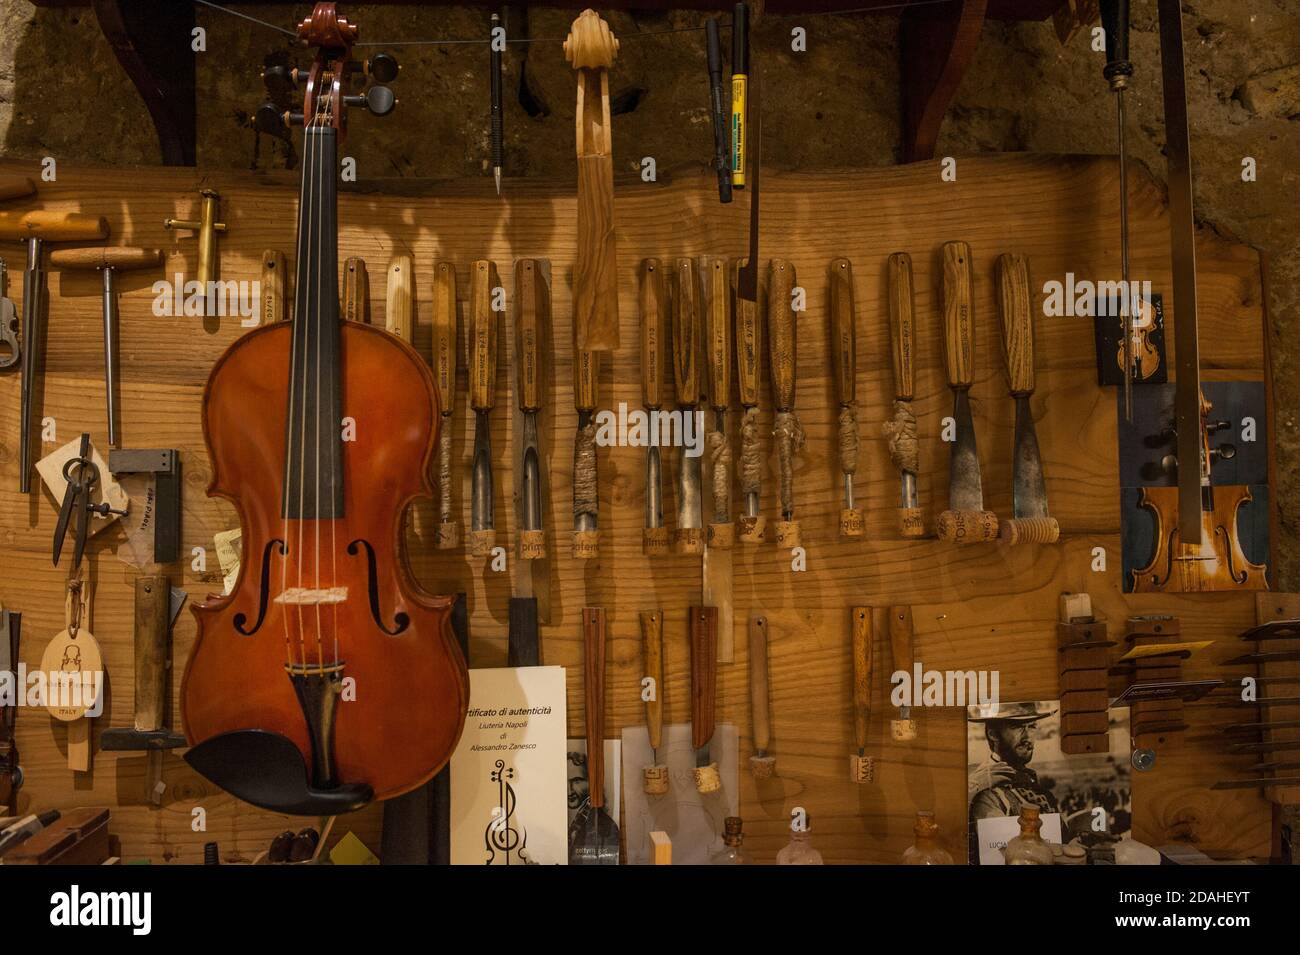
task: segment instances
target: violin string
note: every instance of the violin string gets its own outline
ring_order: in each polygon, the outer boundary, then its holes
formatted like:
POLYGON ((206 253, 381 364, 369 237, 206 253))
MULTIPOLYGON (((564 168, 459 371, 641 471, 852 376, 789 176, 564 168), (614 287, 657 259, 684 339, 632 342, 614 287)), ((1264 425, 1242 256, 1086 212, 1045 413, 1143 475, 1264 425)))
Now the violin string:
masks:
MULTIPOLYGON (((337 522, 342 515, 333 509, 338 496, 336 483, 340 475, 339 457, 341 453, 341 414, 336 414, 330 424, 330 470, 329 474, 330 502, 330 523, 331 589, 337 586, 337 522)), ((331 303, 336 309, 333 313, 333 321, 328 331, 333 347, 334 388, 341 399, 337 411, 342 412, 342 334, 337 307, 338 297, 331 297, 331 303)), ((331 617, 333 652, 332 662, 336 664, 340 661, 338 615, 339 604, 335 600, 331 605, 331 617)), ((337 193, 333 192, 334 215, 331 224, 333 235, 337 235, 337 193)), ((334 260, 335 289, 337 287, 337 271, 338 249, 336 243, 333 250, 334 260)), ((336 79, 338 96, 343 94, 342 77, 336 79)), ((331 402, 330 407, 333 411, 335 407, 331 402)))
MULTIPOLYGON (((301 367, 302 404, 300 422, 299 472, 298 477, 299 489, 297 582, 299 597, 295 604, 299 627, 300 656, 305 670, 307 657, 305 624, 301 599, 304 576, 305 524, 305 507, 308 382, 309 378, 306 366, 308 335, 312 329, 311 320, 313 301, 313 276, 307 276, 307 293, 302 316, 304 334, 301 367)), ((305 129, 304 137, 309 143, 311 161, 305 168, 310 185, 309 194, 305 201, 308 212, 302 221, 308 232, 306 239, 308 253, 303 260, 311 260, 312 225, 317 219, 316 179, 319 148, 319 106, 318 104, 309 129, 305 129)), ((319 299, 319 288, 315 287, 315 299, 319 299)))
MULTIPOLYGON (((316 665, 318 673, 323 664, 320 559, 322 507, 320 473, 321 463, 322 414, 326 403, 322 387, 321 368, 323 331, 321 317, 324 296, 318 293, 313 323, 315 332, 315 391, 313 433, 314 510, 313 515, 314 547, 314 604, 317 650, 316 665)), ((319 287, 323 262, 324 233, 327 225, 322 219, 325 203, 325 177, 334 175, 333 163, 321 162, 320 181, 318 194, 319 208, 315 210, 317 281, 319 287)), ((332 81, 329 81, 323 98, 325 119, 320 136, 325 139, 332 124, 332 81)))
MULTIPOLYGON (((303 374, 299 368, 300 339, 304 332, 305 322, 295 309, 291 333, 291 359, 289 377, 289 404, 286 416, 288 422, 284 480, 285 484, 282 494, 282 544, 280 597, 288 591, 288 569, 290 560, 298 561, 297 551, 290 548, 290 523, 292 511, 290 500, 293 473, 292 468, 294 447, 292 423, 296 415, 298 377, 303 374)), ((295 249, 297 288, 309 296, 309 288, 305 283, 305 261, 303 250, 308 238, 302 234, 302 221, 301 207, 309 202, 311 185, 310 176, 312 148, 309 122, 304 122, 304 155, 299 198, 299 226, 297 232, 295 249)), ((294 650, 290 624, 291 604, 281 604, 281 613, 284 623, 286 646, 286 665, 294 663, 294 650)))

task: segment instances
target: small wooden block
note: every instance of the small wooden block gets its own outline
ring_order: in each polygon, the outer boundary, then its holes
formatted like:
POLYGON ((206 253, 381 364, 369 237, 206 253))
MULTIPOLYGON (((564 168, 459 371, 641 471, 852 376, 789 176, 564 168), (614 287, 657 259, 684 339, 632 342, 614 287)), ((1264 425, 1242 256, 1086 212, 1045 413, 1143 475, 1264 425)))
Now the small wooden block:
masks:
POLYGON ((1078 670, 1061 674, 1060 680, 1060 693, 1065 694, 1088 691, 1105 690, 1109 685, 1106 670, 1078 670))
POLYGON ((1108 647, 1104 646, 1080 647, 1065 651, 1062 655, 1062 673, 1080 671, 1097 670, 1104 671, 1108 665, 1108 647))
POLYGON ((917 726, 915 720, 909 719, 905 720, 899 719, 895 719, 890 722, 891 737, 894 741, 901 742, 908 742, 917 739, 917 726))
POLYGON ((700 767, 696 767, 693 772, 696 789, 701 794, 708 794, 719 791, 721 787, 721 781, 716 762, 700 767))
POLYGON ((755 517, 742 517, 738 519, 739 529, 739 537, 742 543, 751 544, 760 544, 765 542, 766 520, 764 516, 760 515, 755 517))
POLYGON ((1089 712, 1107 712, 1109 704, 1109 695, 1105 688, 1104 673, 1101 688, 1096 690, 1088 690, 1061 693, 1061 703, 1063 711, 1080 713, 1089 712))
POLYGON ((1060 720, 1061 732, 1062 736, 1098 734, 1108 733, 1108 717, 1106 711, 1100 712, 1063 713, 1060 720))
POLYGON ((1060 744, 1062 752, 1071 755, 1081 755, 1095 753, 1109 752, 1109 734, 1091 734, 1089 735, 1063 736, 1060 744))
POLYGON ((861 756, 854 754, 850 756, 850 779, 857 784, 867 784, 874 782, 874 758, 870 756, 861 756))
POLYGON ((599 531, 574 531, 572 541, 572 555, 574 559, 584 560, 595 559, 598 555, 599 531))
POLYGON ((749 761, 751 773, 755 779, 765 779, 770 778, 774 775, 775 767, 775 758, 771 756, 750 756, 749 761))
POLYGON ((679 528, 674 531, 674 550, 681 555, 698 555, 703 553, 705 549, 704 531, 698 528, 679 528))
POLYGON ((546 547, 544 531, 538 530, 520 531, 520 558, 524 560, 534 560, 546 558, 546 547))
POLYGON ((487 557, 496 543, 496 530, 470 531, 468 543, 471 556, 480 558, 487 557))
POLYGON ((776 547, 783 549, 792 549, 802 545, 800 525, 795 521, 777 521, 775 526, 776 532, 776 547))
POLYGON ((667 556, 672 552, 670 528, 664 527, 656 528, 643 528, 643 543, 642 552, 647 556, 667 556))
POLYGON ((653 865, 672 865, 672 846, 671 839, 665 831, 654 831, 649 834, 652 847, 653 865))
POLYGON ((865 528, 864 510, 859 508, 840 510, 840 535, 844 537, 858 538, 863 536, 865 528))
POLYGON ((435 548, 441 550, 455 549, 460 545, 459 525, 455 522, 438 523, 435 533, 435 548))
POLYGON ((919 508, 900 508, 898 512, 899 516, 899 527, 901 536, 906 539, 914 539, 926 537, 926 532, 924 520, 924 512, 919 508))
POLYGON ((668 793, 670 781, 669 768, 665 765, 657 764, 643 768, 643 791, 649 795, 662 795, 668 793))
POLYGON ((708 528, 708 547, 720 549, 731 549, 734 545, 736 528, 734 523, 709 523, 708 528))

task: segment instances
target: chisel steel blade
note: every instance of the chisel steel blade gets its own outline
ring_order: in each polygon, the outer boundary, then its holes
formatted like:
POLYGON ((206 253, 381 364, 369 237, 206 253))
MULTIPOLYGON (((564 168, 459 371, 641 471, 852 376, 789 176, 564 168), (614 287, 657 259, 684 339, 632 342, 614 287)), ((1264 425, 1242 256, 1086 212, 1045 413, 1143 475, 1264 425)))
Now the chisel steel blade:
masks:
POLYGON ((1038 443, 1028 396, 1017 396, 1015 400, 1016 411, 1015 428, 1013 493, 1013 510, 1016 518, 1048 517, 1047 499, 1038 443))
POLYGON ((950 473, 949 507, 956 511, 984 511, 980 465, 967 390, 961 389, 954 392, 954 410, 953 415, 956 425, 956 433, 951 452, 950 473))

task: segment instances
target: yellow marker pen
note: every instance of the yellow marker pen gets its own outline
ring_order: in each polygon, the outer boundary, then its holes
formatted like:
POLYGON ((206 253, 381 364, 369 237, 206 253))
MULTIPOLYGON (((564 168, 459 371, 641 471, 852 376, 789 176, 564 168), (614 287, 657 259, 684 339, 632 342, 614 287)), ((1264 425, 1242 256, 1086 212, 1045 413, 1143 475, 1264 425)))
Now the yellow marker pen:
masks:
POLYGON ((734 10, 732 29, 733 48, 732 52, 731 141, 731 155, 732 187, 744 189, 746 169, 746 141, 747 137, 746 110, 748 75, 748 12, 746 3, 736 3, 734 10))

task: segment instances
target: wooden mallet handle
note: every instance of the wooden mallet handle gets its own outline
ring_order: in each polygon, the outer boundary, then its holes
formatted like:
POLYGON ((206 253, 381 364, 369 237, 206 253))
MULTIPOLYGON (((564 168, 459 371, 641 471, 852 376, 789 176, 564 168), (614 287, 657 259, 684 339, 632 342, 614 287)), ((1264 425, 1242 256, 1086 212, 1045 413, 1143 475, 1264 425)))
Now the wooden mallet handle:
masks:
POLYGON ((498 331, 498 315, 491 308, 493 291, 499 284, 496 268, 492 261, 480 260, 473 263, 471 280, 469 345, 470 355, 470 396, 472 408, 476 411, 489 411, 494 407, 497 371, 498 331))
POLYGON ((604 757, 603 750, 604 734, 605 610, 589 607, 582 610, 584 642, 584 677, 588 780, 591 805, 595 808, 603 807, 604 757))
POLYGON ((89 241, 108 238, 109 226, 105 217, 87 214, 58 212, 43 210, 33 210, 26 212, 0 212, 0 239, 21 241, 32 238, 54 241, 89 241))
POLYGON ((1026 257, 1018 254, 1003 254, 998 258, 997 269, 999 296, 999 311, 1008 378, 1012 395, 1029 395, 1034 391, 1035 385, 1033 327, 1031 313, 1028 267, 1026 257))
POLYGON ((51 268, 74 270, 96 270, 109 268, 120 271, 161 266, 164 259, 160 250, 135 247, 90 247, 85 248, 58 249, 50 253, 49 262, 51 268))
POLYGON ((730 280, 725 257, 702 256, 699 264, 701 289, 700 306, 705 318, 705 343, 708 362, 708 398, 710 406, 716 410, 725 410, 729 404, 732 352, 730 302, 730 280))
POLYGON ((830 345, 833 375, 838 403, 842 406, 852 405, 856 398, 856 354, 855 311, 852 266, 847 258, 839 257, 831 261, 828 270, 830 320, 830 345))
POLYGON ((515 330, 519 408, 523 413, 535 413, 541 410, 543 399, 543 341, 550 322, 550 299, 546 278, 537 259, 523 259, 516 262, 515 330))
POLYGON ((665 351, 664 338, 666 332, 669 303, 661 261, 656 258, 646 258, 641 263, 640 274, 641 360, 641 381, 644 407, 651 409, 662 408, 665 351))
POLYGON ((914 367, 915 346, 914 289, 911 257, 906 253, 894 253, 889 256, 887 266, 891 343, 891 354, 893 367, 896 399, 902 401, 912 401, 915 390, 914 367))
POLYGON ((698 403, 700 394, 700 352, 701 324, 697 303, 694 261, 682 256, 675 261, 672 303, 672 336, 674 371, 677 402, 679 406, 692 407, 698 403))
POLYGON ((796 317, 792 307, 792 291, 796 283, 795 270, 792 263, 779 259, 773 259, 770 264, 768 290, 768 315, 769 361, 776 411, 791 411, 795 405, 797 346, 796 317))
POLYGON ((954 388, 968 388, 973 384, 974 364, 974 324, 972 294, 972 267, 970 246, 964 242, 948 242, 943 247, 943 266, 944 272, 943 293, 945 356, 949 383, 954 388))
POLYGON ((760 371, 763 353, 762 324, 757 300, 752 302, 735 295, 735 289, 738 282, 739 272, 746 260, 739 259, 732 263, 732 285, 735 310, 736 367, 740 403, 746 408, 757 407, 760 399, 760 371))

